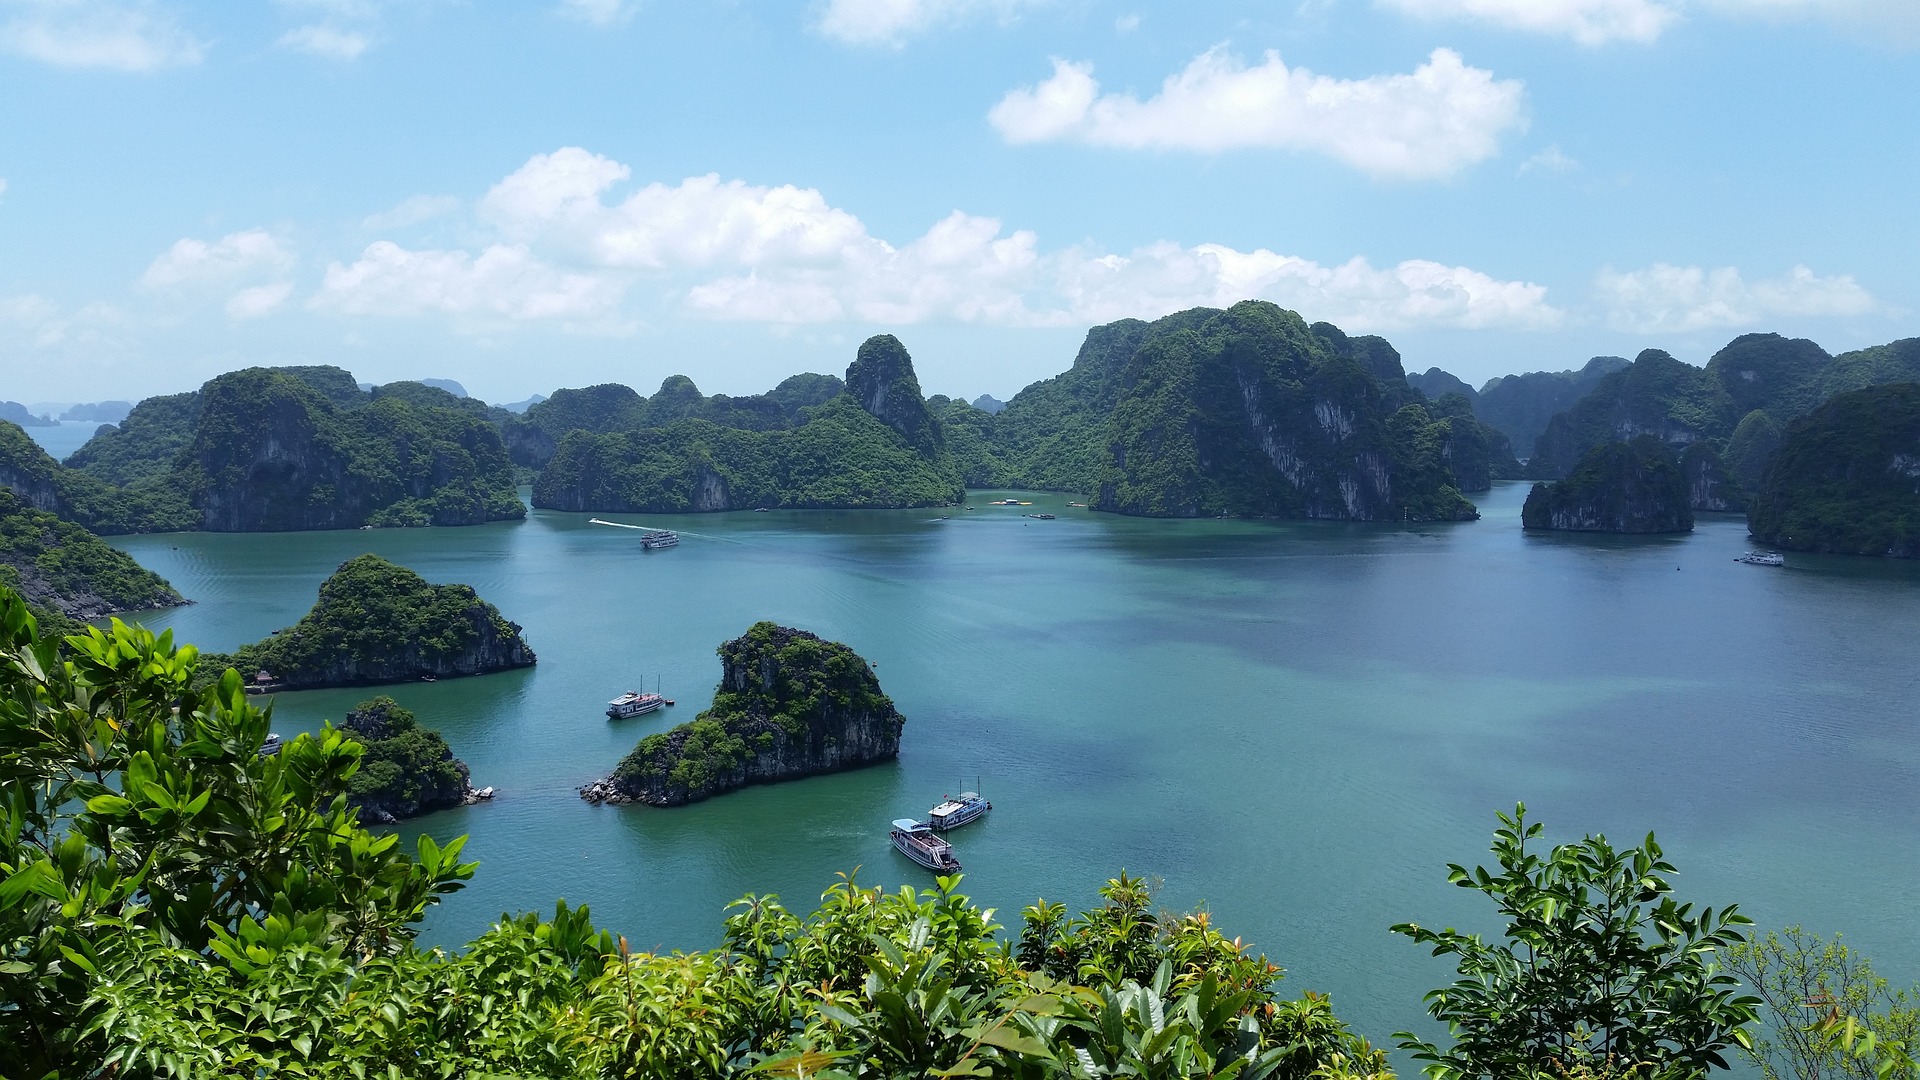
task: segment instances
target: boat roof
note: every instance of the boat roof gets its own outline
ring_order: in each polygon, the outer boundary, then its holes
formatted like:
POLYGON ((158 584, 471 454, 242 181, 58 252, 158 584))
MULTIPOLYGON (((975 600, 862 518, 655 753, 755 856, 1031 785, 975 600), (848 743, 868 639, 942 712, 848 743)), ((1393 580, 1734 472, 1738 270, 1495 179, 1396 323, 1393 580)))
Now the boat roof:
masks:
POLYGON ((914 831, 926 828, 928 827, 921 822, 911 819, 897 819, 892 822, 893 828, 905 831, 914 831))
POLYGON ((949 799, 935 806, 929 813, 934 816, 939 816, 965 808, 961 801, 949 799))

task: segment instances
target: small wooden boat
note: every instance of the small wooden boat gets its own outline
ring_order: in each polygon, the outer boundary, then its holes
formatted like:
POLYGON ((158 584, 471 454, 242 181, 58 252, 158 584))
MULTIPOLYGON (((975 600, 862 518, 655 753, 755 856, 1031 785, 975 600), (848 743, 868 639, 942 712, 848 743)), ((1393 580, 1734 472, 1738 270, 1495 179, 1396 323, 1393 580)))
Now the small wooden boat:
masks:
POLYGON ((908 819, 897 819, 891 823, 890 839, 895 847, 918 864, 937 873, 959 873, 962 867, 950 844, 934 833, 928 824, 908 819))

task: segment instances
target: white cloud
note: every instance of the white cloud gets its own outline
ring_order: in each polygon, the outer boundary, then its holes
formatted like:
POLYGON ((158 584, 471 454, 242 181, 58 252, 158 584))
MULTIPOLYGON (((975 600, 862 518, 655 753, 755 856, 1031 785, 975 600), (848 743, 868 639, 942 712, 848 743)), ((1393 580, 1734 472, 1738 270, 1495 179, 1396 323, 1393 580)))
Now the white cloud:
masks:
POLYGON ((114 332, 124 321, 124 314, 107 303, 92 303, 70 313, 38 294, 19 294, 0 298, 0 344, 50 349, 64 346, 114 344, 114 332))
POLYGON ((1273 50, 1251 69, 1217 46, 1165 81, 1158 95, 1143 101, 1129 94, 1101 95, 1090 64, 1055 61, 1054 76, 1040 84, 1010 92, 989 112, 989 120, 1009 143, 1067 140, 1130 149, 1178 149, 1208 152, 1248 147, 1272 147, 1319 152, 1380 178, 1417 179, 1444 177, 1498 153, 1500 135, 1524 127, 1522 83, 1495 80, 1491 72, 1467 66, 1456 52, 1437 48, 1415 72, 1345 80, 1287 67, 1273 50))
POLYGON ((180 26, 168 14, 149 2, 108 3, 95 0, 14 0, 13 15, 0 24, 0 50, 61 67, 109 69, 141 73, 200 62, 207 46, 180 26))
POLYGON ((1539 171, 1561 173, 1575 171, 1581 168, 1580 162, 1564 153, 1556 143, 1533 155, 1524 161, 1518 169, 1521 174, 1539 171))
POLYGON ((444 314, 509 318, 609 319, 635 282, 652 282, 652 293, 701 318, 788 324, 856 321, 895 325, 947 320, 1005 325, 1081 325, 1127 316, 1150 317, 1201 304, 1224 305, 1257 296, 1365 330, 1418 326, 1535 328, 1555 325, 1562 319, 1539 285, 1498 279, 1471 269, 1417 260, 1377 269, 1361 258, 1333 267, 1263 249, 1159 244, 1119 256, 1077 247, 1045 251, 1033 231, 1005 229, 999 220, 954 211, 917 237, 897 245, 871 234, 861 220, 812 189, 756 185, 709 175, 670 185, 653 182, 622 198, 613 193, 632 173, 620 162, 573 147, 535 156, 495 186, 479 203, 478 218, 503 238, 476 257, 464 251, 410 251, 388 241, 374 245, 352 266, 332 265, 314 307, 356 314, 444 314))
POLYGON ((388 210, 367 216, 362 223, 362 227, 371 231, 380 231, 405 228, 457 212, 462 206, 461 200, 452 196, 419 195, 410 197, 388 210))
POLYGON ((292 267, 295 258, 272 234, 259 228, 230 234, 212 243, 192 238, 180 239, 150 264, 140 280, 142 286, 152 289, 229 283, 244 278, 283 274, 292 267))
POLYGON ((226 307, 227 314, 236 321, 261 317, 279 308, 292 295, 294 284, 289 281, 247 288, 235 293, 228 301, 226 307))
POLYGON ((605 276, 561 271, 532 254, 524 245, 493 244, 476 257, 464 251, 406 249, 387 240, 370 244, 353 264, 330 263, 312 306, 351 315, 411 315, 431 313, 513 320, 582 319, 608 315, 618 305, 622 284, 605 276))
POLYGON ((637 6, 630 0, 561 0, 558 9, 562 15, 597 26, 611 26, 630 20, 637 6))
POLYGON ((1115 31, 1123 34, 1135 32, 1140 26, 1142 18, 1138 13, 1121 15, 1115 21, 1115 31))
POLYGON ((865 229, 855 216, 829 206, 819 191, 786 185, 765 188, 737 180, 721 181, 717 175, 690 178, 672 187, 653 182, 615 205, 604 204, 600 196, 631 173, 626 166, 574 146, 534 158, 492 188, 480 203, 480 216, 516 239, 539 237, 602 266, 650 268, 826 259, 865 239, 865 229))
POLYGON ((355 31, 342 30, 330 25, 322 23, 302 26, 288 32, 279 39, 279 45, 328 59, 343 61, 353 61, 373 43, 368 35, 355 31))
POLYGON ((817 27, 822 34, 848 44, 869 46, 902 44, 906 38, 923 34, 939 27, 990 14, 1008 22, 1023 8, 1036 6, 1046 0, 828 0, 817 27))
POLYGON ((0 178, 0 197, 3 197, 8 188, 8 184, 6 178, 0 178))
POLYGON ((1596 281, 1596 295, 1610 325, 1619 330, 1642 333, 1683 332, 1757 325, 1776 318, 1862 315, 1882 310, 1883 305, 1850 276, 1820 277, 1804 266, 1797 266, 1783 277, 1749 282, 1734 268, 1707 269, 1657 264, 1649 268, 1623 273, 1603 269, 1596 281))
POLYGON ((1599 45, 1615 41, 1652 42, 1680 16, 1674 4, 1660 0, 1374 0, 1378 4, 1424 20, 1470 20, 1510 29, 1570 38, 1583 45, 1599 45))

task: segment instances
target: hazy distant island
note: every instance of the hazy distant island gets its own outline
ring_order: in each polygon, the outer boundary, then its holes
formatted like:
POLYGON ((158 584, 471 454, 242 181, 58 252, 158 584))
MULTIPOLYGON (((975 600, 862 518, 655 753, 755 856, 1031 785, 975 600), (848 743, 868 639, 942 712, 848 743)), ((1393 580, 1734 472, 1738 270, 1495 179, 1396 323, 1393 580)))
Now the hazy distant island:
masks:
POLYGON ((1525 529, 1648 534, 1689 532, 1695 527, 1687 480, 1677 455, 1665 444, 1653 436, 1642 435, 1626 442, 1604 443, 1588 451, 1564 480, 1534 484, 1523 507, 1522 520, 1525 529))
POLYGON ((477 802, 491 796, 491 788, 477 791, 471 786, 469 766, 454 756, 445 740, 437 731, 420 726, 414 714, 389 697, 383 696, 359 703, 339 725, 365 748, 359 769, 347 783, 348 802, 359 809, 362 822, 389 823, 438 810, 477 802))
POLYGON ((58 425, 58 421, 50 417, 35 414, 24 404, 12 401, 0 401, 0 419, 24 427, 49 427, 58 425))
POLYGON ((369 553, 345 562, 321 585, 316 605, 295 625, 202 666, 212 670, 232 666, 257 690, 294 690, 352 686, 476 675, 533 665, 537 658, 521 637, 521 629, 464 584, 433 585, 414 572, 369 553))
POLYGON ((1788 550, 1920 558, 1920 383, 1899 383, 1840 394, 1788 426, 1749 510, 1749 526, 1755 538, 1768 545, 1788 550))
POLYGON ((869 664, 846 645, 824 640, 811 633, 763 621, 717 649, 724 669, 711 706, 690 722, 644 737, 609 777, 581 788, 582 797, 593 802, 642 802, 660 806, 680 806, 745 786, 804 777, 872 764, 897 757, 904 719, 881 689, 869 664))
POLYGON ((0 583, 20 594, 40 621, 47 636, 78 632, 78 622, 123 612, 177 606, 186 602, 168 582, 138 565, 132 557, 106 544, 83 528, 30 506, 16 492, 0 488, 0 583))

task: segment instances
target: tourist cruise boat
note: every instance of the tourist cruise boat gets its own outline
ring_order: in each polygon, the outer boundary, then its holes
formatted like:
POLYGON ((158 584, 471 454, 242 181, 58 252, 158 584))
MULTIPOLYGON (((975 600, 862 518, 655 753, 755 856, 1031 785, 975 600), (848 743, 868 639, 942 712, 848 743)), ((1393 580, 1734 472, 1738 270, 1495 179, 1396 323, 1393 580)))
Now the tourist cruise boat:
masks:
POLYGON ((936 835, 928 824, 908 819, 899 819, 892 822, 890 838, 895 847, 918 864, 938 873, 959 873, 961 865, 950 844, 944 839, 936 835))
POLYGON ((933 830, 942 832, 957 828, 979 818, 992 808, 991 803, 976 792, 963 792, 957 796, 949 796, 929 811, 928 824, 933 830))
POLYGON ((1750 551, 1736 557, 1736 561, 1749 564, 1771 566, 1785 566, 1784 556, 1778 553, 1750 551))
POLYGON ((676 546, 679 542, 678 534, 670 530, 650 530, 643 533, 640 540, 643 549, 651 550, 676 546))
POLYGON ((669 703, 661 694, 630 691, 608 702, 607 715, 610 719, 620 719, 652 712, 657 710, 669 703))

